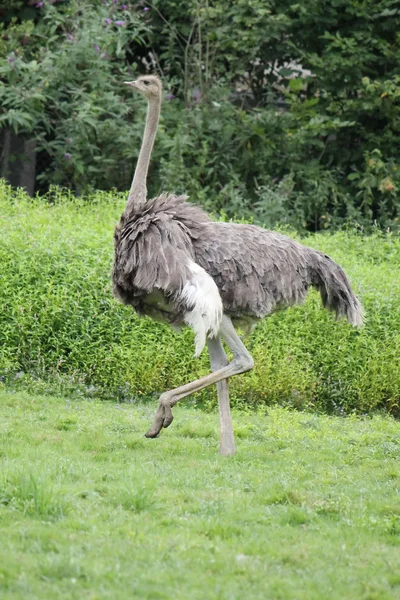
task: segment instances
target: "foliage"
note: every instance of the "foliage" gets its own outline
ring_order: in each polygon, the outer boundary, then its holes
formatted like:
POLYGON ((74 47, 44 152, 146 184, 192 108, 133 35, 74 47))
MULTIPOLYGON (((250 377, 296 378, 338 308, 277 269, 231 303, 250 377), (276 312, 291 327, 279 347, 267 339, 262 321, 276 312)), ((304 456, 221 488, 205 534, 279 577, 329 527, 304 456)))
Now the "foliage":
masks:
MULTIPOLYGON (((248 135, 244 164, 231 166, 231 154, 236 151, 241 159, 243 151, 242 145, 213 149, 212 157, 221 157, 218 169, 224 184, 226 174, 237 196, 237 182, 241 183, 239 214, 246 214, 246 209, 258 217, 268 218, 268 225, 274 225, 282 216, 297 228, 318 229, 336 226, 349 220, 365 226, 375 220, 386 227, 399 228, 399 131, 400 59, 398 39, 399 10, 394 0, 353 2, 340 0, 327 6, 320 0, 307 0, 298 5, 287 1, 245 0, 233 3, 226 0, 189 2, 191 9, 182 17, 179 5, 175 0, 155 0, 165 19, 154 19, 152 25, 164 69, 184 84, 177 88, 189 105, 193 100, 187 89, 194 88, 206 104, 215 99, 216 90, 222 86, 231 91, 226 102, 242 105, 253 119, 262 121, 259 129, 260 143, 254 145, 247 121, 244 128, 239 115, 232 116, 233 140, 248 135), (371 153, 379 153, 383 171, 389 171, 372 186, 365 185, 364 179, 368 174, 368 161, 371 153), (283 196, 279 187, 286 179, 292 182, 291 194, 283 196), (263 200, 266 195, 280 201, 275 212, 263 200), (258 211, 254 203, 261 189, 261 204, 258 211), (185 37, 189 48, 183 54, 181 46, 185 37), (246 150, 252 159, 246 161, 246 150)), ((227 112, 221 111, 219 128, 228 131, 227 112)), ((232 215, 237 209, 236 203, 227 198, 224 205, 232 215)))
POLYGON ((283 221, 300 230, 328 229, 356 222, 365 229, 375 222, 386 228, 399 229, 399 106, 399 10, 394 0, 365 0, 361 2, 308 0, 296 5, 286 0, 188 0, 183 11, 179 0, 157 0, 134 3, 78 1, 58 2, 45 1, 16 10, 13 21, 7 23, 0 41, 0 54, 6 59, 0 70, 0 93, 3 107, 0 117, 0 127, 10 127, 39 141, 42 191, 55 182, 81 193, 94 188, 126 190, 142 134, 145 105, 142 98, 131 107, 131 95, 119 83, 138 71, 160 71, 168 91, 148 188, 153 195, 163 188, 189 192, 195 200, 231 216, 250 217, 271 226, 283 221), (379 161, 372 170, 370 161, 379 155, 379 161))
MULTIPOLYGON (((76 200, 53 189, 47 199, 27 200, 24 195, 3 187, 0 203, 0 261, 2 265, 0 276, 0 375, 10 385, 39 389, 124 399, 156 397, 158 393, 210 372, 206 353, 198 360, 193 359, 193 339, 191 330, 185 330, 182 335, 150 320, 137 318, 128 307, 122 306, 113 299, 110 288, 113 226, 122 210, 125 201, 121 196, 101 194, 76 200)), ((319 297, 314 292, 304 306, 289 309, 266 319, 246 342, 256 361, 256 368, 249 374, 231 379, 232 399, 236 406, 263 406, 277 403, 298 408, 345 414, 383 409, 399 415, 400 387, 400 318, 398 266, 400 262, 400 240, 396 234, 381 234, 377 232, 368 238, 351 232, 307 237, 305 243, 328 253, 345 268, 367 311, 367 324, 360 332, 341 322, 335 323, 331 314, 322 309, 319 297)), ((215 389, 208 389, 198 397, 207 406, 215 406, 215 389)))
POLYGON ((56 598, 60 600, 87 600, 95 598, 142 599, 226 600, 278 598, 282 600, 397 599, 399 590, 400 524, 398 500, 400 424, 389 417, 339 419, 271 408, 266 414, 233 412, 238 452, 231 460, 217 455, 218 416, 178 407, 173 425, 155 441, 143 438, 153 411, 151 407, 4 392, 0 393, 0 594, 3 600, 30 598, 56 598), (37 488, 43 490, 40 511, 29 510, 37 488), (69 510, 54 514, 55 506, 67 506, 69 510))
POLYGON ((123 100, 126 93, 122 82, 129 77, 125 64, 130 42, 142 43, 146 26, 136 14, 118 7, 94 6, 90 3, 71 2, 61 6, 47 6, 42 17, 35 22, 29 18, 18 23, 15 19, 3 36, 1 52, 9 58, 0 68, 0 94, 4 111, 0 116, 0 125, 13 128, 15 132, 33 135, 38 143, 39 159, 47 163, 38 179, 68 185, 78 192, 91 187, 112 187, 122 180, 127 185, 130 174, 126 169, 126 159, 130 159, 138 138, 128 136, 125 120, 130 108, 123 100), (115 161, 113 155, 116 144, 125 160, 115 161))

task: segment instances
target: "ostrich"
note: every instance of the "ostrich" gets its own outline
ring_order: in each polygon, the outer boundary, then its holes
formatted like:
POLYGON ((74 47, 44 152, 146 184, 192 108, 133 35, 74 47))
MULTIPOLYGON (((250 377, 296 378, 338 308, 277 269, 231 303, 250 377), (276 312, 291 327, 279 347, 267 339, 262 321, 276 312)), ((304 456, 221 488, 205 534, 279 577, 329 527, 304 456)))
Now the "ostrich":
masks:
POLYGON ((206 344, 210 355, 211 373, 187 384, 161 394, 152 425, 145 435, 149 438, 156 438, 163 427, 168 427, 173 420, 172 409, 177 401, 212 384, 216 384, 220 418, 220 454, 234 455, 235 448, 229 401, 228 378, 253 369, 254 362, 233 325, 251 330, 257 321, 277 310, 302 302, 310 286, 318 289, 325 307, 335 312, 337 317, 345 317, 352 326, 362 326, 363 311, 342 268, 326 255, 303 245, 285 236, 253 225, 215 222, 199 207, 187 202, 187 196, 164 193, 148 201, 146 183, 150 158, 157 130, 162 100, 162 83, 154 74, 125 83, 146 97, 148 105, 144 136, 126 207, 115 230, 115 253, 112 277, 114 295, 124 303, 132 306, 139 315, 147 315, 175 326, 189 325, 195 333, 195 355, 199 356, 206 344), (229 362, 222 343, 223 339, 234 356, 229 362))

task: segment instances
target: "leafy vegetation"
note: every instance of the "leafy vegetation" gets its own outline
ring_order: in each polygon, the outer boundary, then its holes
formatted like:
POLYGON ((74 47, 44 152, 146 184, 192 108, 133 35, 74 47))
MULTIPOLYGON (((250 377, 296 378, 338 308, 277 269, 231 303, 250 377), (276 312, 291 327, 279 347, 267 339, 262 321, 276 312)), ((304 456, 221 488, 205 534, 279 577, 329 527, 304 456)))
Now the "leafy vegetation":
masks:
POLYGON ((46 194, 32 200, 0 183, 0 596, 5 600, 126 598, 235 600, 243 597, 309 600, 394 600, 400 593, 399 424, 388 413, 400 417, 400 376, 399 99, 400 95, 399 10, 395 1, 304 0, 301 5, 285 0, 211 0, 163 1, 7 0, 0 12, 0 144, 12 130, 22 140, 34 140, 38 153, 38 189, 46 194), (194 360, 192 332, 178 334, 152 321, 139 318, 112 298, 110 284, 113 227, 122 210, 131 173, 141 138, 145 107, 120 82, 146 70, 161 72, 167 91, 150 178, 150 192, 183 191, 221 218, 240 218, 274 226, 278 223, 291 235, 341 226, 341 232, 307 235, 302 241, 331 255, 345 268, 367 311, 367 323, 360 332, 332 319, 313 292, 305 304, 271 316, 245 341, 257 363, 254 371, 230 381, 238 454, 229 461, 217 455, 216 392, 211 388, 177 406, 173 426, 157 440, 144 440, 159 393, 210 371, 206 354, 194 360))
POLYGON ((72 599, 119 598, 210 600, 264 599, 333 600, 393 600, 399 596, 400 529, 399 486, 400 424, 389 417, 339 419, 272 408, 268 414, 233 412, 238 446, 238 455, 228 460, 216 455, 218 416, 177 407, 174 425, 156 441, 143 438, 154 407, 0 392, 0 594, 3 600, 34 598, 72 599))
MULTIPOLYGON (((125 399, 155 398, 159 393, 210 371, 205 351, 199 361, 193 358, 193 338, 190 329, 178 335, 168 327, 136 316, 129 307, 121 306, 112 296, 110 286, 113 227, 122 211, 126 199, 116 194, 99 193, 79 201, 54 189, 46 199, 29 200, 22 192, 14 193, 4 185, 0 194, 0 303, 0 375, 7 384, 43 392, 49 391, 125 399)), ((328 253, 345 268, 366 309, 367 321, 363 330, 356 330, 343 322, 335 322, 331 314, 322 309, 318 295, 313 292, 304 306, 292 308, 267 318, 245 342, 257 362, 254 371, 232 379, 231 392, 235 406, 282 405, 341 414, 385 409, 398 416, 400 395, 400 318, 398 266, 400 262, 400 238, 394 234, 376 233, 368 237, 353 233, 340 232, 333 235, 312 235, 301 241, 328 253)), ((195 397, 207 406, 214 407, 216 399, 215 389, 209 389, 195 397)))
POLYGON ((336 1, 328 5, 322 0, 304 0, 300 5, 287 0, 189 0, 184 6, 177 0, 102 2, 45 0, 28 6, 15 0, 12 20, 3 17, 3 33, 0 39, 0 55, 5 59, 0 68, 1 128, 11 128, 38 141, 42 191, 55 183, 71 187, 78 195, 94 188, 126 190, 129 184, 143 126, 144 104, 120 85, 123 80, 147 70, 160 72, 166 85, 166 97, 150 180, 150 192, 156 194, 163 188, 189 193, 196 201, 232 216, 254 218, 271 226, 283 221, 302 231, 334 228, 349 222, 368 228, 375 222, 386 228, 399 229, 399 106, 400 88, 399 9, 395 0, 336 1))
POLYGON ((133 162, 132 154, 139 139, 127 136, 125 119, 129 111, 129 105, 123 101, 125 90, 122 82, 129 77, 125 65, 129 42, 143 43, 144 23, 136 14, 115 7, 112 11, 100 3, 97 7, 91 3, 70 5, 66 3, 62 7, 47 5, 44 10, 31 7, 26 18, 9 26, 3 38, 3 54, 9 56, 0 69, 2 80, 0 91, 4 108, 0 120, 3 127, 12 127, 16 132, 34 135, 37 142, 38 159, 45 167, 39 176, 39 182, 68 183, 77 192, 92 187, 111 187, 122 177, 126 183, 130 170, 126 174, 126 166, 133 162), (117 162, 112 157, 116 146, 122 149, 123 154, 117 162), (37 12, 44 13, 37 19, 37 12))

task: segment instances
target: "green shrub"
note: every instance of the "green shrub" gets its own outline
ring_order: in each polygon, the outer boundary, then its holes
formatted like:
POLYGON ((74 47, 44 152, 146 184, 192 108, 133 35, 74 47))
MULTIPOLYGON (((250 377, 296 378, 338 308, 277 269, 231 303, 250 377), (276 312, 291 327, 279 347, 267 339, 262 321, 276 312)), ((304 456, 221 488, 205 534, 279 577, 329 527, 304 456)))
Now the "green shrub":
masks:
POLYGON ((43 191, 53 184, 68 186, 78 195, 97 188, 127 190, 140 144, 146 106, 143 99, 138 99, 120 82, 146 70, 161 72, 167 93, 152 163, 149 190, 152 195, 165 188, 189 193, 195 201, 215 210, 223 209, 229 217, 254 218, 271 226, 283 221, 301 231, 331 230, 348 222, 371 228, 375 221, 382 227, 399 231, 400 187, 399 143, 400 92, 398 28, 398 10, 393 0, 337 0, 328 4, 323 0, 307 0, 294 4, 285 0, 187 0, 184 10, 178 0, 154 0, 147 3, 77 0, 30 3, 9 0, 11 10, 0 16, 0 128, 34 140, 38 151, 39 187, 43 191))
MULTIPOLYGON (((131 310, 115 301, 111 294, 110 273, 113 250, 113 229, 124 204, 124 198, 117 194, 98 193, 75 201, 55 189, 51 193, 51 204, 45 199, 28 200, 22 192, 14 193, 3 185, 0 195, 0 375, 7 384, 33 386, 43 391, 60 387, 63 391, 124 399, 137 399, 156 395, 166 389, 180 385, 209 371, 206 353, 198 360, 193 359, 193 336, 189 329, 178 335, 167 327, 136 316, 131 310)), ((383 409, 399 414, 400 386, 400 236, 378 232, 368 237, 349 232, 308 236, 304 242, 329 254, 345 268, 367 311, 367 323, 360 332, 341 322, 335 323, 331 314, 322 309, 317 294, 312 292, 304 306, 291 308, 267 318, 245 342, 256 360, 256 368, 248 374, 231 379, 231 397, 236 406, 254 407, 271 403, 343 414, 383 409)), ((203 391, 198 397, 209 406, 215 404, 215 389, 203 391)))
MULTIPOLYGON (((16 133, 35 140, 38 163, 38 185, 47 190, 50 184, 66 185, 78 194, 93 188, 112 188, 118 184, 128 188, 136 147, 140 143, 141 129, 140 117, 128 130, 127 125, 132 104, 122 100, 133 96, 122 82, 132 77, 127 67, 130 44, 143 45, 146 25, 138 10, 134 11, 120 10, 120 5, 75 1, 53 4, 45 2, 39 7, 25 7, 18 11, 0 38, 0 97, 2 105, 0 116, 0 128, 11 129, 16 133)), ((4 28, 0 21, 0 34, 4 28)))

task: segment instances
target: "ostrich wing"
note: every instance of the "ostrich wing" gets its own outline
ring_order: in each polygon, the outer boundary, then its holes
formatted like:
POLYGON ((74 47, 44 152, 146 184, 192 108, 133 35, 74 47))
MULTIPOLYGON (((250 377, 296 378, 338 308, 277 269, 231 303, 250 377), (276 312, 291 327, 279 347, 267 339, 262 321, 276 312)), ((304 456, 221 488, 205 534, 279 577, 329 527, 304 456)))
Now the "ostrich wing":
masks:
POLYGON ((251 315, 256 318, 261 318, 277 309, 300 302, 304 299, 310 284, 309 272, 311 258, 310 249, 282 235, 252 225, 212 222, 205 226, 201 240, 193 240, 196 261, 207 271, 217 284, 227 313, 233 316, 251 315))
POLYGON ((335 313, 339 317, 345 317, 353 326, 361 326, 363 321, 363 309, 351 288, 350 283, 343 269, 328 256, 276 232, 268 231, 257 226, 231 223, 210 223, 205 225, 202 240, 193 240, 193 246, 196 260, 210 275, 218 286, 226 313, 236 318, 250 317, 261 318, 276 310, 300 303, 305 299, 309 287, 313 286, 320 292, 324 306, 335 313))
POLYGON ((196 355, 200 354, 205 342, 207 333, 214 337, 218 332, 222 315, 222 303, 217 286, 207 272, 195 262, 192 244, 193 236, 200 225, 192 226, 191 218, 196 216, 196 209, 185 203, 182 197, 172 197, 165 195, 152 201, 129 221, 116 229, 115 236, 115 258, 113 274, 114 292, 122 301, 146 313, 146 300, 155 291, 161 292, 166 303, 171 304, 174 316, 192 327, 196 335, 196 355))

